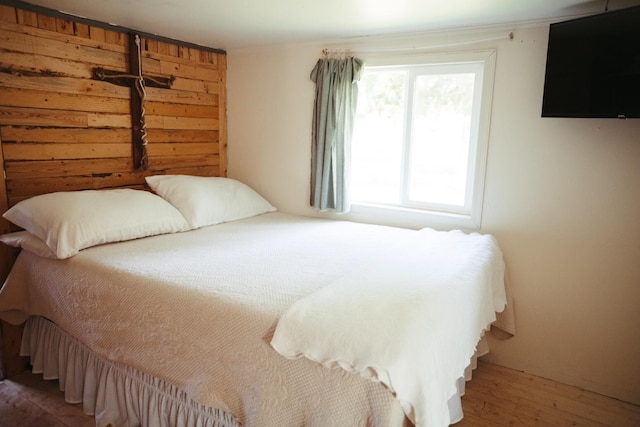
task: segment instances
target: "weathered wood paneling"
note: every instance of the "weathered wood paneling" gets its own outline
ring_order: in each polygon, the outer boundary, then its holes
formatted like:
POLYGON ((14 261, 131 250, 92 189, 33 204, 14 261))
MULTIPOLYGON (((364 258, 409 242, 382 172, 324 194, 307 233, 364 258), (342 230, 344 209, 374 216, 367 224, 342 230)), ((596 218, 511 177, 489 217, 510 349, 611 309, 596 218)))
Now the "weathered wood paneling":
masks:
MULTIPOLYGON (((0 161, 5 171, 0 177, 0 212, 23 199, 47 192, 120 187, 144 188, 146 175, 168 173, 226 177, 226 56, 224 52, 148 35, 140 34, 141 61, 144 76, 174 79, 170 89, 147 86, 144 106, 148 136, 147 150, 149 166, 148 170, 135 170, 133 161, 131 88, 94 79, 94 69, 98 67, 123 74, 130 74, 129 31, 10 0, 0 0, 0 161)), ((19 372, 25 364, 18 356, 20 329, 3 323, 4 360, 0 358, 7 375, 19 372)), ((6 276, 15 256, 15 251, 0 244, 0 285, 6 276)), ((11 230, 7 221, 0 218, 0 234, 11 230)))
POLYGON ((203 175, 226 175, 226 57, 224 52, 142 34, 140 42, 143 74, 150 77, 174 79, 170 89, 147 86, 144 108, 148 137, 149 168, 145 171, 134 170, 132 159, 132 133, 131 88, 92 78, 96 67, 129 75, 129 34, 127 30, 26 6, 18 2, 3 0, 0 7, 0 137, 6 181, 4 188, 9 206, 27 197, 52 191, 123 186, 144 186, 144 176, 158 173, 189 173, 203 175))

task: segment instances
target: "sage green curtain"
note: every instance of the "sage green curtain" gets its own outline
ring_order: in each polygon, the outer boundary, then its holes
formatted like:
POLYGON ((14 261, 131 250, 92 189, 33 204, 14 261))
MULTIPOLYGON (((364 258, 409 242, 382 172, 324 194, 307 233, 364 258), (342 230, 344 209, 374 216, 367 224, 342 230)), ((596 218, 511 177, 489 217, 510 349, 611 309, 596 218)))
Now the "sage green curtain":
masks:
POLYGON ((311 195, 310 205, 320 210, 334 209, 338 214, 350 211, 349 190, 349 179, 351 140, 357 102, 358 89, 357 82, 360 78, 363 62, 357 58, 349 57, 347 58, 323 58, 319 59, 310 76, 316 87, 312 134, 311 195))

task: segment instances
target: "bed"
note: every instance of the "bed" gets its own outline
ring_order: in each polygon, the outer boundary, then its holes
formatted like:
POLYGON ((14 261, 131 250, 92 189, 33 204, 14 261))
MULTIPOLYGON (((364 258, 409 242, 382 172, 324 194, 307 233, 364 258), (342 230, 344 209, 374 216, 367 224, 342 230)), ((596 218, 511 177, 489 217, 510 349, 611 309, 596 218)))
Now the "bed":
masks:
POLYGON ((58 379, 69 403, 81 403, 86 413, 95 415, 97 426, 241 426, 445 426, 462 419, 460 398, 477 356, 487 351, 482 335, 494 324, 510 333, 513 317, 504 282, 505 265, 497 241, 487 234, 404 229, 282 214, 248 186, 232 179, 169 175, 147 177, 151 191, 128 189, 61 192, 34 197, 12 207, 4 216, 22 230, 3 235, 0 240, 22 249, 0 293, 0 319, 15 324, 25 323, 21 352, 30 356, 34 372, 58 379))

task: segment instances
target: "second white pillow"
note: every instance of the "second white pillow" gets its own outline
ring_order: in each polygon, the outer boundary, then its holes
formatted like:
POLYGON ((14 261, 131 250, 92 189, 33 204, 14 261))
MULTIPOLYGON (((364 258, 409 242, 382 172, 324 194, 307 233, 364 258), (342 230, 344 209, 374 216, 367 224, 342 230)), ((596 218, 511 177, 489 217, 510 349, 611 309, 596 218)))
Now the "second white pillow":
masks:
POLYGON ((153 191, 177 208, 187 220, 192 228, 197 228, 242 219, 268 212, 272 212, 277 209, 255 191, 242 182, 227 177, 204 177, 185 175, 157 175, 145 178, 153 191))

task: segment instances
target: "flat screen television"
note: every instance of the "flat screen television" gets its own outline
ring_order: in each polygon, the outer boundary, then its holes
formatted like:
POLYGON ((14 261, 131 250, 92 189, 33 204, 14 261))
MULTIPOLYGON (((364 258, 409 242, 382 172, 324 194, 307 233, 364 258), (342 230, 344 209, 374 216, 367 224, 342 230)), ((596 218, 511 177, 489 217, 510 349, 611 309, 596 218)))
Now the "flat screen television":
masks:
POLYGON ((542 117, 611 118, 640 118, 640 6, 550 24, 542 110, 542 117))

